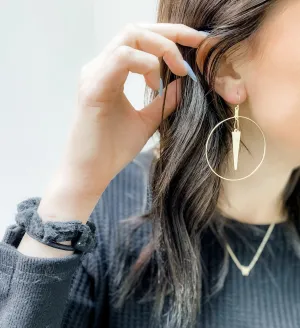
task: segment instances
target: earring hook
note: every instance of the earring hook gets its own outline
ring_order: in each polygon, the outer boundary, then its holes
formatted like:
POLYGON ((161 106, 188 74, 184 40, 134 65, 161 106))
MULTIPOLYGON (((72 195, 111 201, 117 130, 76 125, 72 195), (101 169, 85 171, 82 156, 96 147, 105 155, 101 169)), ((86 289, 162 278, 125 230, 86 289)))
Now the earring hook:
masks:
POLYGON ((234 119, 235 119, 234 126, 234 131, 238 131, 240 130, 239 121, 239 109, 240 99, 240 95, 237 91, 237 94, 239 98, 238 104, 237 104, 235 108, 235 112, 234 119))

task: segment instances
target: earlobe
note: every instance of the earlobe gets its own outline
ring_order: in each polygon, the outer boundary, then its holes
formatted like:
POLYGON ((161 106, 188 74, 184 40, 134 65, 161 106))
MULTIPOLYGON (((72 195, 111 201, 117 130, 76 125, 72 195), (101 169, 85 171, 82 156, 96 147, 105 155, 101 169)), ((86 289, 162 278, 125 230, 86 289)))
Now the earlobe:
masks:
POLYGON ((240 104, 244 102, 246 100, 247 96, 246 89, 244 83, 242 79, 233 77, 233 76, 228 75, 226 76, 221 76, 223 77, 218 76, 216 77, 214 86, 215 92, 219 94, 227 103, 234 105, 240 104))

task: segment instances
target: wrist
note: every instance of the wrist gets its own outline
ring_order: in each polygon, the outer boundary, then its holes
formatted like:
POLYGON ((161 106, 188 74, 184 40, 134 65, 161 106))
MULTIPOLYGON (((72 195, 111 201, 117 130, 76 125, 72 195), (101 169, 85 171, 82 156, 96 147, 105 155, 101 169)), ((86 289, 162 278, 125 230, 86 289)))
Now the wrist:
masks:
POLYGON ((78 220, 85 223, 87 222, 99 199, 106 188, 107 184, 104 184, 96 188, 92 188, 88 185, 75 180, 70 181, 69 179, 54 179, 48 188, 39 205, 38 212, 43 221, 65 221, 78 220))
POLYGON ((84 223, 86 223, 88 220, 101 195, 93 195, 81 193, 74 192, 74 190, 67 188, 59 189, 58 188, 49 190, 46 194, 42 199, 38 209, 38 213, 43 221, 67 221, 78 220, 84 223))
MULTIPOLYGON (((75 252, 66 251, 54 248, 46 245, 36 240, 31 237, 26 233, 25 233, 17 248, 19 252, 20 252, 25 255, 33 257, 40 257, 47 258, 60 257, 64 257, 68 255, 71 255, 75 252)), ((64 242, 60 242, 63 244, 68 245, 72 244, 68 241, 64 242)))

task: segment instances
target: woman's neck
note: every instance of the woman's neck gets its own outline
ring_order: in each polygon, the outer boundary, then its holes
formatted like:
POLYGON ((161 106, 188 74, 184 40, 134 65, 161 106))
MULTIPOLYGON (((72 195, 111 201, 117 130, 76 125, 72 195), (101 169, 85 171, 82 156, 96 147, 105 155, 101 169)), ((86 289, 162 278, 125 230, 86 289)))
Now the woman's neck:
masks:
MULTIPOLYGON (((267 150, 265 158, 259 169, 250 177, 244 180, 233 182, 222 180, 222 187, 220 195, 218 207, 221 213, 226 216, 242 222, 254 224, 267 224, 283 222, 286 218, 282 210, 283 209, 282 198, 284 190, 289 180, 291 173, 296 166, 292 159, 286 156, 279 150, 277 145, 272 145, 267 139, 267 150)), ((227 165, 227 171, 221 175, 232 178, 238 178, 246 176, 254 170, 261 160, 263 153, 263 139, 261 134, 254 124, 245 120, 241 119, 240 123, 241 131, 241 137, 248 149, 241 145, 241 150, 239 156, 239 166, 237 171, 234 171, 232 158, 229 158, 227 165)))

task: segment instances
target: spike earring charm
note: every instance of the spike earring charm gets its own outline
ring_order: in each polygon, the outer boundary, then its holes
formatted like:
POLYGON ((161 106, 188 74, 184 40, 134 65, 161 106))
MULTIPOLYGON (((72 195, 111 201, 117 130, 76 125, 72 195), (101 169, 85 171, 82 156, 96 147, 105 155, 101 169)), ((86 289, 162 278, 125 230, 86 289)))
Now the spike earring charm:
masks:
POLYGON ((234 121, 235 119, 234 126, 234 130, 232 133, 232 140, 233 152, 234 170, 237 170, 238 166, 239 151, 240 149, 241 132, 239 126, 239 106, 238 104, 235 108, 235 112, 234 121))
MULTIPOLYGON (((208 136, 205 147, 205 153, 206 159, 208 166, 213 173, 220 178, 224 180, 231 181, 240 181, 248 178, 254 174, 258 170, 262 164, 264 160, 266 152, 266 139, 264 133, 258 124, 253 120, 247 117, 239 115, 239 105, 236 105, 235 110, 234 116, 228 118, 218 123, 211 131, 208 136), (234 120, 233 132, 231 132, 232 136, 233 161, 235 171, 238 169, 239 155, 240 150, 241 134, 239 123, 240 119, 244 119, 253 123, 261 133, 264 145, 263 149, 263 153, 260 161, 256 168, 246 176, 239 178, 230 178, 225 177, 218 173, 214 167, 210 163, 209 157, 209 153, 210 141, 214 133, 219 127, 221 125, 226 122, 230 120, 234 120)), ((215 156, 214 152, 212 156, 215 156)))

